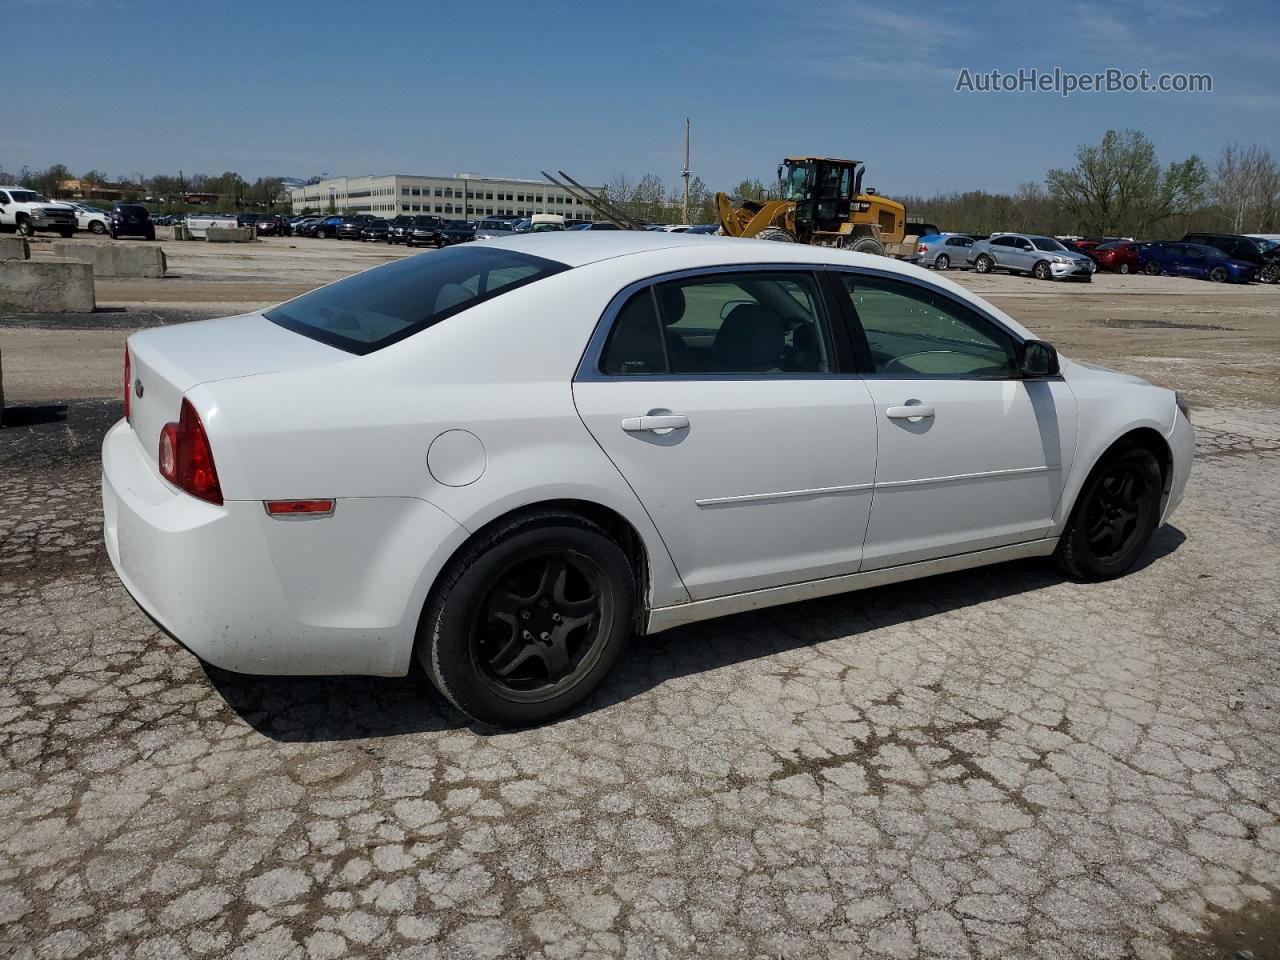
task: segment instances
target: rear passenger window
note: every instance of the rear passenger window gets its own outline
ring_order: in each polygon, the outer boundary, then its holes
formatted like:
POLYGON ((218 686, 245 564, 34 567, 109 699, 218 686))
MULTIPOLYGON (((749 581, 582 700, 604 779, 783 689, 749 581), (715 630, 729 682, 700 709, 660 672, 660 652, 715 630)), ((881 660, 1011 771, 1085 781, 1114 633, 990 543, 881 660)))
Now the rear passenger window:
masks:
POLYGON ((832 349, 822 318, 816 281, 811 274, 798 272, 717 274, 665 282, 635 293, 618 313, 603 351, 601 370, 610 375, 676 374, 785 375, 796 373, 824 373, 833 370, 832 349))
POLYGON ((795 272, 720 274, 670 281, 654 288, 672 373, 785 375, 791 373, 824 373, 833 370, 830 342, 822 322, 816 281, 811 274, 795 272))
POLYGON ((603 372, 613 375, 648 375, 666 373, 668 369, 652 289, 645 288, 632 296, 620 310, 615 320, 604 350, 602 364, 603 372))

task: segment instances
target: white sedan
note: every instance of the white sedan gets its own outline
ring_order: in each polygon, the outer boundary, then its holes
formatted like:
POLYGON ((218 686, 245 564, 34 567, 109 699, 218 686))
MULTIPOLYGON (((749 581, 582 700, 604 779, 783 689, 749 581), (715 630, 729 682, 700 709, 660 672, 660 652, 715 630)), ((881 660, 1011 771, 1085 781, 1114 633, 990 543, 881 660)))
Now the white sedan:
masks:
POLYGON ((79 203, 68 203, 75 211, 78 230, 88 231, 102 236, 108 232, 110 220, 110 213, 99 208, 79 203))
POLYGON ((571 708, 599 683, 630 637, 731 613, 1020 558, 1055 555, 1070 576, 1095 581, 1127 572, 1180 501, 1190 471, 1194 431, 1176 393, 1133 377, 1064 358, 1001 311, 941 276, 887 259, 820 247, 664 233, 547 234, 461 245, 379 266, 259 313, 142 331, 129 337, 124 362, 125 416, 104 438, 103 485, 106 548, 125 587, 162 626, 207 662, 242 673, 405 675, 415 657, 447 698, 472 717, 498 724, 535 724, 571 708))

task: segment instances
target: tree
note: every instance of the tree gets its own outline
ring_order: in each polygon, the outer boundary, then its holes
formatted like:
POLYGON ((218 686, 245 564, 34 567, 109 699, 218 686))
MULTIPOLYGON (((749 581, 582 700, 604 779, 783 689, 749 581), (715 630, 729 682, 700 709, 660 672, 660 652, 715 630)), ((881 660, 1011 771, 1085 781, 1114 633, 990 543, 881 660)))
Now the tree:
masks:
POLYGON ((1080 229, 1087 233, 1142 236, 1155 225, 1176 215, 1186 215, 1202 203, 1208 178, 1203 162, 1196 154, 1161 171, 1153 144, 1138 130, 1128 130, 1121 133, 1109 129, 1097 145, 1081 145, 1076 152, 1076 165, 1069 170, 1051 169, 1045 177, 1049 193, 1072 217, 1080 229))
POLYGON ((738 199, 761 201, 768 199, 769 192, 759 179, 752 178, 740 181, 733 189, 728 192, 731 197, 738 199))
POLYGON ((1259 232, 1268 232, 1270 226, 1274 225, 1277 207, 1280 203, 1280 169, 1270 151, 1258 144, 1243 148, 1236 144, 1229 144, 1224 148, 1216 166, 1210 192, 1213 199, 1220 207, 1232 233, 1240 233, 1251 228, 1259 232))
POLYGON ((691 177, 689 185, 689 210, 690 222, 695 224, 716 222, 717 216, 714 203, 714 196, 702 178, 696 175, 691 177))

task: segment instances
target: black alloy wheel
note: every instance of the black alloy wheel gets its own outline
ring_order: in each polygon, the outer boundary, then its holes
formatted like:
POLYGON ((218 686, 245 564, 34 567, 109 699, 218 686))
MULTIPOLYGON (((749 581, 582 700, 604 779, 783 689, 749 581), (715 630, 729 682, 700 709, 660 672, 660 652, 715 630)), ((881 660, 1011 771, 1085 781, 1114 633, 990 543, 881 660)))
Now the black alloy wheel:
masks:
POLYGON ((539 511, 510 519, 483 533, 452 562, 438 580, 419 627, 416 656, 435 685, 455 706, 477 720, 502 726, 525 726, 543 722, 567 711, 588 695, 612 666, 634 629, 635 577, 627 554, 602 528, 573 513, 539 511))
POLYGON ((529 702, 552 698, 575 684, 598 656, 601 619, 607 616, 608 591, 603 587, 601 569, 589 558, 565 549, 551 548, 537 555, 520 560, 496 578, 481 604, 471 631, 471 649, 477 668, 500 696, 529 702))
POLYGON ((1064 570, 1078 579, 1101 580, 1119 576, 1130 569, 1146 547, 1156 526, 1163 492, 1163 474, 1154 454, 1144 447, 1132 446, 1109 454, 1095 469, 1087 481, 1060 540, 1057 557, 1064 570))

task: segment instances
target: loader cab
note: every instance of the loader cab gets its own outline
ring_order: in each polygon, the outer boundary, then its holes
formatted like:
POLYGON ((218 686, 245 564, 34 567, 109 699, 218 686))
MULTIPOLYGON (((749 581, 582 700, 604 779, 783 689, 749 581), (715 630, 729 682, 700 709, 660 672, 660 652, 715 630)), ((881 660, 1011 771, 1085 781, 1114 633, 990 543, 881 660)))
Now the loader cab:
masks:
POLYGON ((782 188, 782 197, 795 203, 794 217, 797 236, 805 240, 816 233, 837 233, 842 225, 850 220, 851 212, 861 189, 863 166, 860 162, 811 157, 807 158, 787 158, 779 168, 778 173, 782 188))

